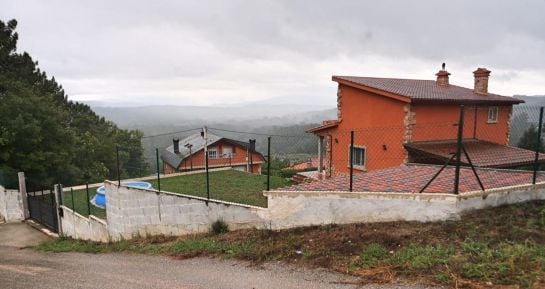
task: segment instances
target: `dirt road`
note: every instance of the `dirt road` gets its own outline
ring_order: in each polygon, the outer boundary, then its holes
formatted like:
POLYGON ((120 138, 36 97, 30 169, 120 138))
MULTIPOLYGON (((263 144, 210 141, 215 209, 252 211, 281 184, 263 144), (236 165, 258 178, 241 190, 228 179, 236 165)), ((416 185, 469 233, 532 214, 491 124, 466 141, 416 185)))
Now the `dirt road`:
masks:
POLYGON ((158 288, 215 289, 224 288, 241 289, 304 288, 315 289, 326 288, 330 289, 341 288, 423 288, 425 287, 384 286, 356 286, 358 280, 349 276, 328 272, 324 270, 296 268, 279 263, 271 263, 260 266, 255 266, 243 261, 200 258, 177 260, 162 256, 131 255, 123 254, 45 253, 19 247, 36 243, 36 239, 44 238, 40 232, 29 230, 21 225, 10 225, 9 231, 3 223, 0 228, 0 289, 39 288, 45 289, 52 288, 158 288))

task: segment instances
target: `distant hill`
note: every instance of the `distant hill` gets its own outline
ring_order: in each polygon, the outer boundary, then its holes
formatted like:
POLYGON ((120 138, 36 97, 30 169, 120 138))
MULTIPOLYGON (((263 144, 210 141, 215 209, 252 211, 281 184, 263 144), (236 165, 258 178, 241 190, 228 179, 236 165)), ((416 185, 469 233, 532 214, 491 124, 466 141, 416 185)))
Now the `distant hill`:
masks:
POLYGON ((146 157, 151 165, 155 165, 155 148, 163 148, 172 144, 172 138, 183 138, 199 131, 190 129, 201 128, 205 125, 209 127, 211 132, 227 137, 245 141, 251 138, 257 139, 256 149, 261 152, 266 152, 267 144, 267 135, 274 135, 272 142, 272 154, 276 156, 289 157, 292 161, 302 157, 307 158, 309 154, 317 154, 317 139, 311 134, 307 134, 306 130, 321 124, 323 120, 335 119, 337 115, 336 108, 308 105, 300 105, 251 103, 246 105, 218 107, 177 106, 106 107, 94 105, 93 110, 99 115, 115 123, 120 127, 130 129, 137 129, 143 132, 146 137, 142 141, 146 157), (300 137, 289 137, 296 135, 300 137))
POLYGON ((545 95, 525 96, 527 95, 514 95, 514 97, 525 101, 525 103, 520 105, 527 106, 545 106, 545 95))
POLYGON ((223 107, 213 106, 208 107, 200 106, 151 106, 129 107, 105 107, 97 106, 93 108, 96 113, 115 123, 121 127, 134 128, 159 127, 200 126, 213 123, 227 123, 239 126, 246 126, 257 127, 265 125, 291 125, 301 123, 319 123, 324 120, 336 117, 336 110, 328 107, 308 105, 276 105, 253 104, 242 106, 227 106, 223 107))

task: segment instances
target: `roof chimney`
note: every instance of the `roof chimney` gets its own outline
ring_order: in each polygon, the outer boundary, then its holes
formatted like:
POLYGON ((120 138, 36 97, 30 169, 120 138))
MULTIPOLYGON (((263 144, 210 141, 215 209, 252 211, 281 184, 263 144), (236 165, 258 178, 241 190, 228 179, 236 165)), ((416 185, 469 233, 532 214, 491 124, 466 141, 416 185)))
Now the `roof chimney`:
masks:
POLYGON ((179 139, 177 138, 173 138, 173 149, 175 154, 179 154, 180 153, 179 148, 179 139))
POLYGON ((474 76, 474 92, 478 94, 482 94, 484 95, 488 94, 488 82, 489 76, 491 72, 485 68, 479 68, 473 72, 474 76))
POLYGON ((436 74, 437 78, 436 83, 441 86, 448 86, 449 84, 449 77, 450 73, 448 73, 445 69, 446 64, 444 62, 442 65, 442 69, 437 73, 436 74))
POLYGON ((255 149, 256 139, 249 139, 249 150, 251 151, 255 151, 255 149))

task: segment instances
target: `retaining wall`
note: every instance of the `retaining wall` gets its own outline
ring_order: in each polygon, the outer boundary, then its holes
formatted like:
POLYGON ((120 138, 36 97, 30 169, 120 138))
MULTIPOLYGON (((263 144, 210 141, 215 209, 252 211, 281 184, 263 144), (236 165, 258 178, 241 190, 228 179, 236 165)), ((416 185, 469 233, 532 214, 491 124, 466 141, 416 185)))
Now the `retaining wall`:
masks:
POLYGON ((206 199, 192 196, 124 187, 118 187, 115 183, 105 182, 107 204, 106 209, 109 235, 114 239, 130 238, 136 235, 144 236, 161 234, 168 235, 181 235, 206 232, 210 229, 211 224, 219 219, 223 219, 232 229, 255 228, 261 228, 267 226, 267 210, 263 208, 214 200, 207 201, 206 199))
POLYGON ((61 206, 64 215, 61 218, 62 235, 76 239, 87 240, 102 242, 107 242, 110 238, 109 236, 107 222, 92 215, 88 217, 85 217, 65 206, 61 206))
POLYGON ((19 191, 13 190, 6 190, 4 187, 0 186, 0 217, 4 219, 7 222, 16 222, 25 220, 23 201, 23 197, 19 191))
POLYGON ((268 208, 263 208, 226 202, 185 195, 119 186, 115 183, 106 181, 107 221, 101 220, 93 216, 86 218, 63 206, 64 214, 62 221, 63 234, 74 238, 98 241, 128 239, 136 236, 159 235, 182 235, 207 232, 213 222, 222 218, 233 230, 247 228, 260 228, 283 229, 312 225, 399 221, 416 221, 425 222, 458 219, 467 211, 534 200, 545 200, 545 183, 488 190, 484 192, 473 192, 460 195, 444 194, 432 194, 357 192, 309 192, 273 191, 264 193, 268 198, 268 208))
POLYGON ((464 212, 490 207, 524 202, 532 200, 545 200, 545 182, 540 184, 509 187, 476 192, 466 193, 460 195, 446 194, 383 193, 371 192, 309 192, 273 191, 264 193, 268 198, 269 215, 272 229, 284 229, 300 226, 370 222, 407 221, 417 221, 424 222, 454 219, 459 219, 464 212))

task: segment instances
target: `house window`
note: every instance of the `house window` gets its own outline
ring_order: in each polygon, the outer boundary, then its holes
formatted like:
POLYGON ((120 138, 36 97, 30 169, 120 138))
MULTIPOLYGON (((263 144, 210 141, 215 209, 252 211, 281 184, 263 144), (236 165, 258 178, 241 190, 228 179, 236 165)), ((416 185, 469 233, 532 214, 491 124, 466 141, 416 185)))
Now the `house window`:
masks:
POLYGON ((487 122, 490 123, 497 123, 498 119, 498 107, 489 107, 488 114, 488 118, 487 122))
POLYGON ((211 159, 217 159, 218 157, 218 153, 216 148, 209 148, 208 151, 208 158, 211 159))
POLYGON ((366 148, 364 147, 358 147, 354 146, 353 149, 353 163, 354 167, 361 169, 365 169, 366 161, 366 148))
POLYGON ((223 146, 222 149, 222 157, 225 158, 231 158, 233 153, 232 151, 232 147, 228 146, 223 146))

